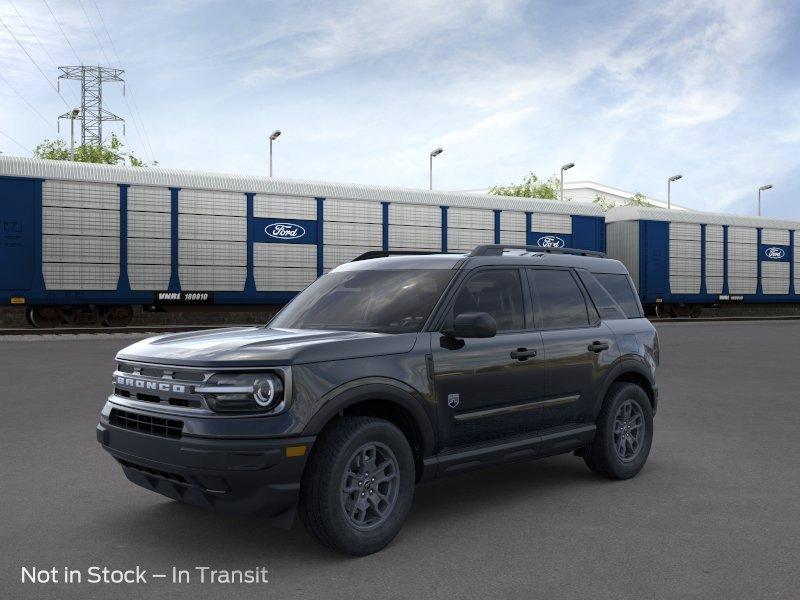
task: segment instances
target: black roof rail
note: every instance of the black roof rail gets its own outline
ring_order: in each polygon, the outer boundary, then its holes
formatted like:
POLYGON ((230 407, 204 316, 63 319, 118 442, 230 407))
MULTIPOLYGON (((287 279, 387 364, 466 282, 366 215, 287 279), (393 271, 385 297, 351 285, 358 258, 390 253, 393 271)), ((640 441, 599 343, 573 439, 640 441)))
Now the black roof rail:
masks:
POLYGON ((606 254, 598 251, 570 248, 559 248, 530 245, 496 244, 479 245, 471 251, 469 255, 473 257, 480 256, 501 256, 505 250, 521 250, 538 253, 561 254, 602 258, 607 258, 606 254))
POLYGON ((373 250, 364 253, 352 259, 350 262, 354 262, 358 261, 395 256, 424 255, 441 254, 441 252, 429 251, 401 250, 373 250))

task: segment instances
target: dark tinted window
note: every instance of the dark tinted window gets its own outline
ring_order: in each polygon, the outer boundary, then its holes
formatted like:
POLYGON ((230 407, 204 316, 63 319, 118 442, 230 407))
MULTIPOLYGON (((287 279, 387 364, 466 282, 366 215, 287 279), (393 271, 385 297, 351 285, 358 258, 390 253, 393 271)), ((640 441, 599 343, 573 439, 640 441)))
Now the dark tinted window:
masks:
POLYGON ((640 303, 629 276, 625 274, 603 274, 595 273, 594 275, 620 307, 628 318, 639 318, 643 317, 640 303))
POLYGON ((576 281, 570 272, 565 270, 554 270, 534 269, 529 271, 538 308, 541 315, 543 328, 570 328, 585 327, 589 325, 589 318, 584 297, 576 281))
POLYGON ((581 280, 588 291, 594 305, 602 318, 607 320, 616 319, 626 319, 627 317, 624 311, 612 297, 602 284, 589 271, 578 270, 577 272, 581 280))
POLYGON ((518 270, 485 270, 470 277, 458 292, 452 309, 447 320, 447 326, 451 325, 453 318, 459 314, 467 312, 485 312, 491 315, 496 321, 498 331, 507 331, 524 329, 524 305, 520 278, 518 270))
POLYGON ((402 333, 419 331, 454 274, 453 270, 370 270, 366 271, 347 271, 330 273, 318 279, 287 305, 270 323, 271 328, 370 331, 385 333, 402 333))

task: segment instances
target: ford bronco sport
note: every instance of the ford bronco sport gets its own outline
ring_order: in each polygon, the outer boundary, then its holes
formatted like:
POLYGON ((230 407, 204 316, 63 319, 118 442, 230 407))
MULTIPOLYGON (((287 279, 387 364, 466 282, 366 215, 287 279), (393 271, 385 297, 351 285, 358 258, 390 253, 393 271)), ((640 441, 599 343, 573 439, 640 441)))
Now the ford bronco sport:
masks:
POLYGON ((102 411, 96 437, 134 483, 183 502, 234 513, 266 515, 278 526, 290 527, 296 511, 312 534, 329 547, 358 556, 380 550, 398 533, 410 508, 416 482, 498 463, 575 452, 597 475, 626 480, 640 471, 649 455, 658 396, 655 375, 659 354, 656 331, 644 317, 631 278, 622 264, 599 253, 535 247, 481 246, 466 255, 450 254, 360 257, 317 279, 265 326, 163 335, 135 343, 119 352, 112 391, 102 411))

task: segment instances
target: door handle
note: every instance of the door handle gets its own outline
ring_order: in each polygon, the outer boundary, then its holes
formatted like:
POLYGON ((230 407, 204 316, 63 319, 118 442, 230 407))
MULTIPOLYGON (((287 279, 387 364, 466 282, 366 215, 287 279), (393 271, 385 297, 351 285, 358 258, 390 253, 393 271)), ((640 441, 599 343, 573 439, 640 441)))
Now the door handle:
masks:
POLYGON ((593 352, 598 353, 609 348, 609 344, 603 342, 595 341, 588 345, 588 350, 593 352))
POLYGON ((526 348, 518 348, 518 349, 510 353, 511 358, 521 361, 524 361, 531 357, 535 357, 537 354, 537 350, 533 349, 530 350, 526 348))

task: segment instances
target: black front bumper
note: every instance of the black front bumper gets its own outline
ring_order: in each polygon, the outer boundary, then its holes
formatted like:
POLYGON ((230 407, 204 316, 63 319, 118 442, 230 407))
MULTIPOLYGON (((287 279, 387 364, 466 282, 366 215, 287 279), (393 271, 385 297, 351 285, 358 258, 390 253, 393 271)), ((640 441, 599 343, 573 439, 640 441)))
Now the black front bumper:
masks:
POLYGON ((232 514, 265 516, 271 518, 276 526, 289 527, 293 521, 303 470, 315 437, 293 437, 269 439, 220 439, 185 436, 177 439, 133 431, 112 425, 102 416, 97 428, 97 440, 118 462, 129 480, 143 487, 174 499, 198 506, 232 514), (305 446, 301 456, 299 448, 305 446))

